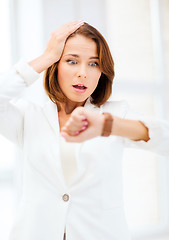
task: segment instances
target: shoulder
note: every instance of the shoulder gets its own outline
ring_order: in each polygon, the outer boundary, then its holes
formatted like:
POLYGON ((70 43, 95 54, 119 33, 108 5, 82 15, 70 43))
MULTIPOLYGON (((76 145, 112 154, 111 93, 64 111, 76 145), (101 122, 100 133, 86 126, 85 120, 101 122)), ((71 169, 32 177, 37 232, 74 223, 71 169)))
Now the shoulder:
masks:
POLYGON ((113 115, 115 115, 119 117, 124 118, 128 111, 129 107, 128 103, 126 102, 128 101, 122 100, 120 101, 108 101, 104 104, 101 107, 101 112, 109 112, 113 115))
POLYGON ((44 112, 42 111, 47 108, 52 108, 53 106, 53 109, 55 104, 53 102, 49 101, 43 102, 45 103, 40 103, 26 99, 22 98, 23 99, 16 99, 11 102, 12 104, 22 112, 24 112, 26 114, 31 114, 40 112, 44 112))

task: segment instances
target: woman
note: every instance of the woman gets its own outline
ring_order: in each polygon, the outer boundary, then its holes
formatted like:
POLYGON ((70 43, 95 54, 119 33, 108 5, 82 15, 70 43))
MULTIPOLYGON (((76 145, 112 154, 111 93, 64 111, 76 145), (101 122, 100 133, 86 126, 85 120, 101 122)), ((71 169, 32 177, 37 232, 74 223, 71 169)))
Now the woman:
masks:
POLYGON ((125 102, 107 102, 111 92, 114 73, 114 65, 108 45, 102 35, 95 29, 82 21, 75 21, 65 25, 53 32, 45 50, 41 56, 27 63, 22 61, 16 65, 6 77, 0 88, 0 132, 20 147, 23 153, 23 167, 22 198, 9 240, 61 240, 65 239, 72 240, 92 240, 96 239, 119 240, 130 240, 130 235, 126 223, 123 206, 122 181, 122 157, 124 146, 128 145, 156 151, 167 155, 169 140, 168 136, 169 128, 165 122, 161 123, 131 115, 125 102), (45 69, 44 84, 46 92, 51 100, 42 107, 29 102, 21 105, 13 104, 11 100, 18 98, 20 93, 35 81, 45 69))

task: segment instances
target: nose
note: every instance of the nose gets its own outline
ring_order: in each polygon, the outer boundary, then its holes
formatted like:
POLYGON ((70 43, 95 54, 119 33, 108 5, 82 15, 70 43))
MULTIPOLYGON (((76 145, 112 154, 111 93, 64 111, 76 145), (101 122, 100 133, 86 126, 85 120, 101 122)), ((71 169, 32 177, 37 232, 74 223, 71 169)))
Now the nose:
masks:
POLYGON ((87 75, 86 67, 84 65, 80 65, 82 66, 79 66, 77 74, 78 79, 79 78, 81 78, 84 79, 82 78, 86 79, 87 75))

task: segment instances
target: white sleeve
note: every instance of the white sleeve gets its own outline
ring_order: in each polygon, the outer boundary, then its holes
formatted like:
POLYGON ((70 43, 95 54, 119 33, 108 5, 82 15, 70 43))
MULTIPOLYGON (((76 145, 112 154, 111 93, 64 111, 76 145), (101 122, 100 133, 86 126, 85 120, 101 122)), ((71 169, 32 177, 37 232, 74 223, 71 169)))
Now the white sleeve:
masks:
POLYGON ((34 70, 26 61, 22 60, 14 66, 10 72, 4 75, 0 76, 0 134, 1 134, 8 139, 15 143, 20 145, 22 141, 23 130, 24 126, 24 111, 22 106, 22 111, 16 104, 15 105, 13 100, 18 99, 21 93, 30 85, 37 79, 39 78, 39 74, 36 72, 34 70))
POLYGON ((148 129, 150 139, 146 142, 142 140, 138 141, 136 141, 125 138, 125 145, 128 147, 134 147, 152 151, 158 154, 166 156, 169 156, 169 122, 167 121, 155 119, 150 118, 136 113, 129 110, 129 107, 126 102, 126 113, 124 117, 124 118, 134 120, 138 120, 142 122, 148 129))

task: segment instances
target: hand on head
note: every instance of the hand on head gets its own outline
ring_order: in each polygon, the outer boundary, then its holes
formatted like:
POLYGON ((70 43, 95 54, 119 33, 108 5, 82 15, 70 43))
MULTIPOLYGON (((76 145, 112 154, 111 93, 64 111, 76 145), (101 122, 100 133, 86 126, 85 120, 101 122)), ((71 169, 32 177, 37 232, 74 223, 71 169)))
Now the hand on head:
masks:
POLYGON ((40 73, 47 69, 52 65, 59 60, 62 54, 65 44, 67 37, 74 32, 82 25, 85 23, 82 21, 74 21, 60 27, 53 32, 52 33, 50 38, 48 42, 45 50, 43 54, 40 56, 29 62, 29 65, 38 73, 40 73))
POLYGON ((52 59, 53 59, 53 63, 58 61, 60 58, 63 51, 66 40, 68 36, 77 30, 80 26, 84 24, 84 22, 82 21, 75 21, 68 23, 64 25, 63 25, 51 33, 51 36, 49 40, 46 48, 44 52, 45 55, 52 59))

